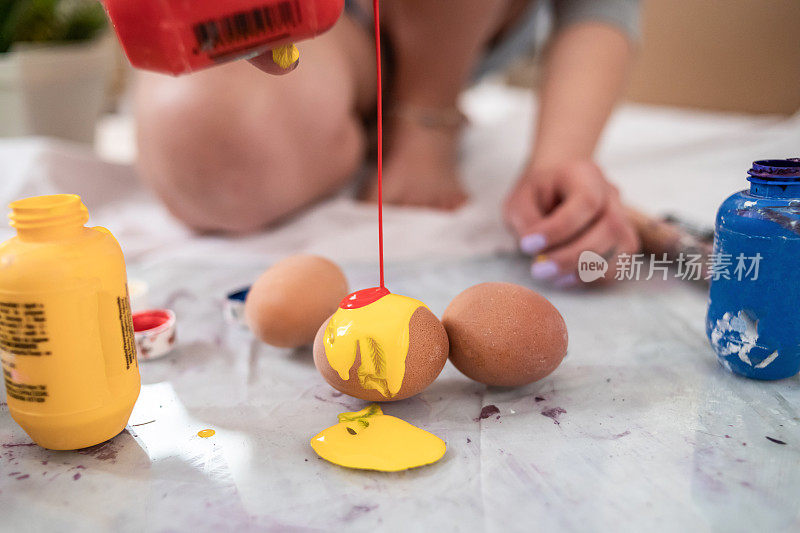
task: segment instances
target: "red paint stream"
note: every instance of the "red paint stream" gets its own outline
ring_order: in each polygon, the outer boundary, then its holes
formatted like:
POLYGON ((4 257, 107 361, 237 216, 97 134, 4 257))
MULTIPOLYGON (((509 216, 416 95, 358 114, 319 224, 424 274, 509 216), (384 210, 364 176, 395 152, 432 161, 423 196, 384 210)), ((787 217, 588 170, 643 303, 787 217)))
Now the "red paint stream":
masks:
POLYGON ((379 0, 373 0, 377 80, 377 168, 378 190, 378 233, 379 255, 379 276, 380 286, 361 290, 349 295, 342 300, 339 307, 343 309, 353 309, 363 307, 378 300, 391 292, 385 287, 384 274, 383 231, 382 200, 383 133, 382 114, 382 71, 379 0))
POLYGON ((380 283, 380 288, 385 290, 384 275, 383 234, 382 199, 383 131, 382 118, 382 71, 380 25, 379 0, 373 0, 375 41, 376 47, 377 91, 377 164, 378 186, 378 209, 379 253, 380 283))

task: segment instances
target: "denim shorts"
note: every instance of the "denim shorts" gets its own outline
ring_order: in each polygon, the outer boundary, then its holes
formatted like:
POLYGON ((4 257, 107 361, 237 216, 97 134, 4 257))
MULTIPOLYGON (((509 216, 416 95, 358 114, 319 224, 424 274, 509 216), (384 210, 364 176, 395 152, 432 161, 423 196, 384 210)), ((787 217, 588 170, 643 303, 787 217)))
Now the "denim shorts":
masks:
MULTIPOLYGON (((540 9, 546 4, 543 2, 532 2, 517 22, 507 30, 502 38, 485 52, 473 73, 473 80, 478 80, 484 76, 501 70, 508 66, 518 58, 535 50, 538 41, 537 36, 542 37, 542 33, 546 31, 547 26, 546 17, 546 9, 540 9)), ((354 0, 345 0, 345 8, 348 15, 371 32, 374 24, 371 9, 368 13, 354 0)), ((391 50, 389 50, 387 62, 391 64, 391 50)))

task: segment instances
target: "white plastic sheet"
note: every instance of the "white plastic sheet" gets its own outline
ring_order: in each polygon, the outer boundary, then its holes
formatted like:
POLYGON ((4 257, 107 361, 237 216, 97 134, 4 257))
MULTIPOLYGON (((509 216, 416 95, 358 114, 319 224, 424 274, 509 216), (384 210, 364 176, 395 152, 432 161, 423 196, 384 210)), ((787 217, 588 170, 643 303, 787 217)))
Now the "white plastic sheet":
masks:
MULTIPOLYGON (((137 183, 130 166, 105 163, 86 151, 41 139, 0 142, 0 200, 57 192, 82 193, 96 223, 109 227, 124 245, 131 275, 150 282, 152 304, 171 307, 178 315, 179 347, 171 357, 141 365, 143 390, 127 431, 102 446, 76 452, 52 452, 35 447, 0 404, 0 519, 8 530, 218 531, 356 530, 417 531, 707 531, 796 530, 799 526, 797 496, 800 492, 800 377, 767 384, 738 378, 718 367, 703 330, 706 296, 702 289, 673 280, 629 283, 604 290, 561 292, 538 287, 564 314, 571 335, 568 355, 559 370, 539 383, 513 390, 489 389, 462 376, 449 364, 431 387, 415 398, 385 406, 385 410, 445 438, 449 450, 440 464, 392 475, 345 470, 318 459, 308 444, 311 435, 336 422, 336 413, 358 409, 364 402, 337 395, 315 372, 309 350, 287 351, 266 347, 221 319, 223 293, 247 284, 274 259, 298 251, 324 254, 342 263, 355 289, 375 284, 375 212, 342 194, 266 234, 234 239, 191 236, 137 183), (499 416, 478 420, 482 406, 497 405, 499 416), (195 434, 205 428, 215 429, 216 436, 204 440, 195 434)), ((527 261, 517 256, 499 218, 499 201, 523 163, 532 113, 528 94, 488 82, 468 93, 464 105, 473 122, 464 142, 463 171, 474 201, 456 214, 390 208, 386 210, 387 278, 390 289, 422 299, 439 315, 455 293, 479 281, 501 280, 530 285, 527 261)), ((652 213, 673 211, 700 223, 711 223, 717 206, 727 194, 745 186, 744 174, 753 158, 795 156, 800 143, 800 120, 723 115, 630 106, 615 115, 599 158, 629 201, 652 213)))

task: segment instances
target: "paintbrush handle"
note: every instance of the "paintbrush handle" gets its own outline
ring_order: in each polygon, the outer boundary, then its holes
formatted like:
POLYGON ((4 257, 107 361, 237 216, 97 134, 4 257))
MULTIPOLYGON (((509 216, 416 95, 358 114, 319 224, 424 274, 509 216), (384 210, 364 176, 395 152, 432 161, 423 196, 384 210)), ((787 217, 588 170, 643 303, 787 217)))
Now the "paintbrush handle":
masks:
POLYGON ((703 279, 707 271, 708 262, 713 250, 713 238, 701 238, 686 230, 676 223, 656 218, 630 207, 625 207, 628 218, 634 226, 641 241, 641 247, 640 252, 659 260, 663 259, 665 254, 667 259, 673 262, 679 261, 682 253, 684 258, 701 255, 703 268, 703 279))

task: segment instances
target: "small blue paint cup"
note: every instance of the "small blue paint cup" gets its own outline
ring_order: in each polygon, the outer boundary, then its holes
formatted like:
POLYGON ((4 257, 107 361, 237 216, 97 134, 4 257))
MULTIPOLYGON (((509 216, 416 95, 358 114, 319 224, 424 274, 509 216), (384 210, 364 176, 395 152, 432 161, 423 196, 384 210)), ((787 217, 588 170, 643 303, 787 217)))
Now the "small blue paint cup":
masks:
POLYGON ((250 289, 249 285, 248 287, 237 289, 226 294, 223 306, 223 316, 228 324, 236 325, 246 327, 244 312, 245 302, 250 289))
POLYGON ((706 323, 707 334, 720 363, 728 370, 752 379, 772 380, 790 377, 800 372, 800 216, 800 159, 755 161, 749 173, 750 188, 734 194, 724 201, 717 214, 714 250, 711 260, 709 305, 706 323))

